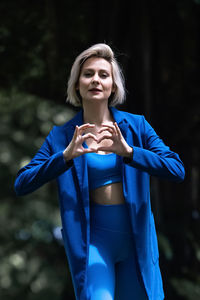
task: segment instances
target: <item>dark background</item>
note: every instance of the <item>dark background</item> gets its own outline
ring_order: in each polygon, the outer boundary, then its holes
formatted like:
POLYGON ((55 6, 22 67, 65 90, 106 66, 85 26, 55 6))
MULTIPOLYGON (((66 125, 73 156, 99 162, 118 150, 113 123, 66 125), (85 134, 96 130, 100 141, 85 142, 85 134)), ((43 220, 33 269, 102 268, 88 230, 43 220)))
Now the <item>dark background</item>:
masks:
POLYGON ((127 102, 119 108, 137 114, 143 114, 166 144, 170 145, 171 149, 178 152, 185 165, 186 177, 183 183, 177 184, 155 178, 151 179, 152 205, 156 219, 160 251, 160 263, 163 277, 166 299, 175 300, 200 300, 200 205, 199 200, 200 168, 199 163, 200 125, 200 41, 199 37, 200 15, 200 0, 157 0, 123 1, 61 0, 19 1, 0 0, 0 55, 1 59, 0 72, 0 174, 1 186, 0 219, 0 299, 5 300, 48 300, 74 299, 71 280, 64 251, 60 237, 60 217, 55 183, 51 182, 32 194, 21 198, 16 197, 13 189, 14 179, 19 168, 30 160, 42 143, 52 126, 62 124, 72 117, 77 112, 65 102, 67 81, 72 63, 78 54, 94 43, 105 42, 112 47, 123 70, 126 78, 127 102))

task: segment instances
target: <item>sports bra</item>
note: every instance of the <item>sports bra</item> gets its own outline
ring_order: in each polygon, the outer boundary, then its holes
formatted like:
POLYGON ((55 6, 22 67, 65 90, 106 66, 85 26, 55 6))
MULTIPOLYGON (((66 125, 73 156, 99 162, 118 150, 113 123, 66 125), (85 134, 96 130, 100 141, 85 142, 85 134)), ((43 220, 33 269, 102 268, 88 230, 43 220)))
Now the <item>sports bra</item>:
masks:
POLYGON ((99 187, 113 183, 120 182, 122 181, 122 162, 121 157, 117 155, 114 153, 106 154, 90 153, 86 153, 85 155, 87 163, 88 168, 89 188, 91 190, 95 189, 99 187))

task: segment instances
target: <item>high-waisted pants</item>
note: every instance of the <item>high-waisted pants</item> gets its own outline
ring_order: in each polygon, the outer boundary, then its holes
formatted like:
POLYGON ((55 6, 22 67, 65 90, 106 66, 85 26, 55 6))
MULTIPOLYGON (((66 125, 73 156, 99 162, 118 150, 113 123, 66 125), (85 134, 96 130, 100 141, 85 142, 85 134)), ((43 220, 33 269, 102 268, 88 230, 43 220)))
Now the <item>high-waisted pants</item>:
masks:
POLYGON ((137 263, 133 238, 130 220, 126 204, 106 205, 91 203, 91 212, 90 216, 91 222, 91 231, 89 251, 88 270, 88 285, 89 293, 91 296, 90 300, 147 300, 147 298, 137 263))

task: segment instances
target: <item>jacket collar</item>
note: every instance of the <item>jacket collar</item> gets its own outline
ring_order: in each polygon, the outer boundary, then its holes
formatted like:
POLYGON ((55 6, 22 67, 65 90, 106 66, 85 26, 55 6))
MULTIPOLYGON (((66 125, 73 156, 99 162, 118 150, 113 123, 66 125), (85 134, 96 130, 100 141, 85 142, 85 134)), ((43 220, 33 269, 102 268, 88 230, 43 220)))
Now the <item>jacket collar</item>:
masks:
POLYGON ((124 112, 112 107, 110 107, 110 109, 114 119, 117 123, 122 133, 122 134, 124 137, 126 139, 128 131, 129 124, 126 119, 126 115, 125 112, 124 112))
MULTIPOLYGON (((119 125, 125 121, 126 124, 126 119, 125 114, 124 112, 117 109, 113 107, 109 107, 110 112, 111 110, 111 114, 112 114, 114 119, 118 124, 119 125)), ((81 109, 70 122, 70 123, 74 128, 76 125, 81 126, 83 123, 83 109, 81 109)))
MULTIPOLYGON (((129 125, 126 119, 126 117, 125 112, 119 110, 113 107, 109 107, 110 112, 111 110, 111 114, 112 114, 114 119, 117 123, 124 137, 125 139, 127 135, 127 130, 129 125)), ((72 128, 72 129, 70 132, 70 140, 72 139, 74 131, 74 129, 76 125, 81 126, 83 123, 83 109, 81 109, 74 117, 69 123, 72 128)))

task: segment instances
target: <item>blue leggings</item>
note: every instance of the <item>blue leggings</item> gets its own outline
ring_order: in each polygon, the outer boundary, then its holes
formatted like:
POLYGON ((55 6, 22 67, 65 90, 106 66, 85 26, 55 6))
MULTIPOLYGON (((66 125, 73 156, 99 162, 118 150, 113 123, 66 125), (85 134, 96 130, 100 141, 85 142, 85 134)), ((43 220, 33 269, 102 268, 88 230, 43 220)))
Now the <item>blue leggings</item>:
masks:
POLYGON ((103 205, 91 203, 91 231, 89 251, 88 274, 88 285, 89 293, 91 296, 90 300, 147 300, 147 298, 137 264, 135 252, 134 241, 132 237, 130 219, 126 204, 108 205, 103 205))

